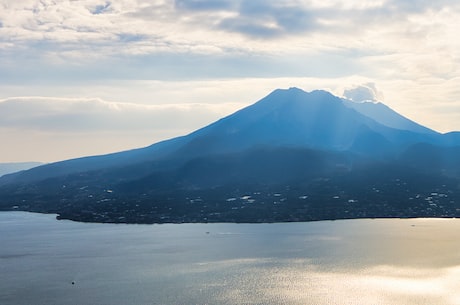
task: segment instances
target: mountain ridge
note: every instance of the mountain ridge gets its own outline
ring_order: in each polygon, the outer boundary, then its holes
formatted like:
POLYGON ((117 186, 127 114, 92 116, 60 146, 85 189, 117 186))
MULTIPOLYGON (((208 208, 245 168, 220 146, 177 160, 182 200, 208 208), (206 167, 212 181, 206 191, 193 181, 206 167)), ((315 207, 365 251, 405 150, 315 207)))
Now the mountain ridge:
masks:
POLYGON ((43 163, 39 162, 3 162, 5 163, 0 163, 0 177, 4 175, 11 174, 20 171, 27 170, 31 168, 43 165, 43 163))
POLYGON ((355 102, 347 99, 343 99, 345 105, 354 109, 366 116, 367 116, 386 126, 397 129, 412 131, 420 133, 433 134, 439 134, 439 133, 404 117, 393 110, 391 108, 380 102, 355 102))

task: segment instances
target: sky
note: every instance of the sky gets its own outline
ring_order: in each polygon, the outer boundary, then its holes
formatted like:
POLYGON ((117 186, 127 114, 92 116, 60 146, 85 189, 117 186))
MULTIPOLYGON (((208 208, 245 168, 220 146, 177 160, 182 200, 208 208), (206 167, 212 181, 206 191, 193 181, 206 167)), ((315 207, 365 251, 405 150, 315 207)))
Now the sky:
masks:
POLYGON ((162 140, 189 133, 262 98, 277 88, 297 87, 306 90, 322 89, 353 100, 379 100, 405 116, 439 132, 460 130, 460 41, 457 33, 460 26, 460 2, 452 0, 429 1, 425 0, 346 0, 247 0, 0 0, 0 162, 53 161, 143 147, 162 140))

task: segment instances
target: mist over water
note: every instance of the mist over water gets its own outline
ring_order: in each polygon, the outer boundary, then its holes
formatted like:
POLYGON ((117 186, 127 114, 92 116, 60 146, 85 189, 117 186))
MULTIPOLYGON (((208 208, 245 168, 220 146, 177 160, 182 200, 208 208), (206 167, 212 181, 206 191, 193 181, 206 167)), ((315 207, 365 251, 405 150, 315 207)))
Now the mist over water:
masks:
POLYGON ((259 224, 185 224, 139 225, 90 224, 54 220, 56 216, 18 212, 1 212, 0 218, 0 304, 323 304, 460 304, 457 293, 460 289, 460 221, 456 219, 412 219, 348 220, 299 223, 259 224))

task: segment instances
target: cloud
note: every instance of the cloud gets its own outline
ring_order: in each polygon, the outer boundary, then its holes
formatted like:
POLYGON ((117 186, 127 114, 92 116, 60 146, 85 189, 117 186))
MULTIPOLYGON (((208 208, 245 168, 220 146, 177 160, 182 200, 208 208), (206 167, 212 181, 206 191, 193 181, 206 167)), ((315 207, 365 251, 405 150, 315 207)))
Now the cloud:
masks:
POLYGON ((185 104, 149 105, 109 102, 100 99, 82 98, 18 97, 0 100, 0 127, 7 128, 38 130, 58 133, 73 132, 100 132, 104 131, 119 132, 151 131, 161 129, 181 131, 192 130, 219 118, 228 111, 229 104, 185 104))
POLYGON ((182 9, 196 11, 207 11, 224 10, 228 10, 234 8, 238 1, 228 0, 175 0, 175 9, 182 9))
POLYGON ((314 15, 309 12, 305 7, 298 5, 293 5, 286 1, 277 2, 277 3, 255 0, 257 1, 243 1, 240 5, 237 16, 223 19, 218 26, 225 30, 234 31, 251 37, 266 38, 271 38, 283 35, 292 35, 304 32, 317 27, 316 19, 314 15))
POLYGON ((90 155, 108 153, 145 146, 170 138, 187 134, 216 120, 236 110, 238 105, 226 103, 217 104, 195 103, 152 105, 110 102, 95 98, 61 98, 39 97, 17 97, 0 100, 0 143, 2 143, 2 161, 37 160, 47 162, 90 155))
MULTIPOLYGON (((364 3, 360 1, 316 1, 284 0, 280 1, 180 0, 151 1, 139 0, 106 1, 94 0, 39 2, 26 0, 4 3, 0 12, 0 69, 4 71, 18 69, 18 79, 39 73, 23 66, 38 67, 42 72, 44 66, 59 67, 57 74, 68 72, 66 78, 78 77, 83 69, 88 71, 84 77, 91 75, 105 79, 110 73, 100 73, 100 64, 110 70, 118 66, 128 69, 133 61, 137 72, 150 79, 162 79, 161 75, 180 74, 184 62, 198 72, 211 69, 216 65, 220 75, 234 76, 232 69, 242 59, 249 58, 256 62, 262 56, 277 70, 281 65, 282 57, 290 58, 296 55, 303 63, 316 61, 309 56, 330 52, 341 53, 358 49, 362 52, 390 55, 395 52, 408 55, 394 64, 411 73, 427 58, 421 58, 415 62, 407 60, 418 50, 429 56, 442 49, 446 55, 454 54, 458 48, 455 37, 456 28, 446 31, 446 20, 456 25, 455 2, 444 0, 434 4, 427 1, 372 1, 364 3), (417 40, 419 48, 414 50, 413 45, 417 40)), ((349 59, 368 60, 350 52, 349 59)), ((198 73, 198 77, 212 77, 214 74, 198 73)), ((450 65, 446 64, 438 73, 443 73, 450 65)), ((454 55, 451 61, 459 61, 454 55)))
POLYGON ((91 13, 95 15, 106 13, 111 11, 111 5, 112 3, 107 1, 105 4, 101 5, 96 5, 94 9, 90 10, 91 13))
POLYGON ((412 14, 417 13, 421 13, 425 12, 429 10, 440 10, 447 6, 451 6, 456 4, 456 2, 451 0, 432 1, 426 0, 414 0, 402 1, 394 0, 390 0, 385 3, 385 7, 389 7, 392 11, 412 14))
MULTIPOLYGON (((192 0, 162 1, 153 2, 128 0, 116 2, 93 0, 83 1, 57 2, 52 3, 28 1, 5 5, 4 13, 0 15, 0 19, 4 25, 2 37, 8 37, 1 42, 5 43, 12 40, 20 44, 30 41, 56 41, 63 47, 67 44, 76 43, 70 47, 79 49, 85 46, 92 48, 106 47, 118 52, 130 52, 139 47, 139 42, 143 42, 150 47, 150 52, 157 52, 160 45, 167 45, 175 51, 179 50, 186 40, 193 44, 207 44, 237 47, 239 44, 234 39, 221 41, 219 36, 212 37, 207 35, 222 30, 251 37, 268 38, 290 36, 325 29, 338 31, 349 25, 358 23, 357 17, 367 15, 372 10, 361 10, 362 14, 357 14, 357 9, 338 9, 333 5, 326 7, 320 7, 298 1, 287 0, 275 2, 267 1, 192 0), (124 48, 118 48, 116 35, 143 38, 129 44, 125 43, 124 48)), ((371 26, 372 21, 370 17, 366 25, 371 26)), ((353 30, 361 29, 360 25, 353 30)), ((251 40, 245 40, 248 44, 251 40)))
POLYGON ((344 97, 351 100, 355 102, 374 101, 383 101, 383 94, 377 90, 376 85, 373 83, 367 83, 362 85, 356 86, 350 89, 345 89, 343 93, 344 97))

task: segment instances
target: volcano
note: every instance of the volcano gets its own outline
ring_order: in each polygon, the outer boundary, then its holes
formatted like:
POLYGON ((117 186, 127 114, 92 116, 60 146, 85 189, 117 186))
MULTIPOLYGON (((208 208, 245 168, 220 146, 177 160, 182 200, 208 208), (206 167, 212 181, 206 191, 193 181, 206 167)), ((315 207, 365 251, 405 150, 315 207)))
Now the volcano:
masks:
POLYGON ((254 104, 187 135, 154 144, 148 147, 105 155, 79 158, 40 166, 32 169, 0 177, 0 208, 4 210, 15 209, 58 214, 62 218, 84 221, 146 223, 173 222, 251 222, 302 221, 326 219, 373 217, 454 217, 459 213, 460 195, 458 187, 460 179, 460 137, 458 133, 441 134, 406 118, 381 103, 356 103, 320 90, 309 92, 296 88, 276 90, 254 104))

